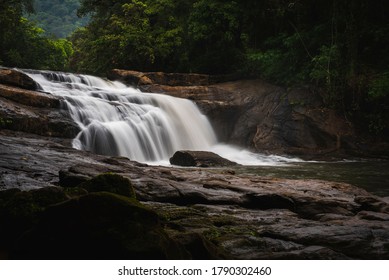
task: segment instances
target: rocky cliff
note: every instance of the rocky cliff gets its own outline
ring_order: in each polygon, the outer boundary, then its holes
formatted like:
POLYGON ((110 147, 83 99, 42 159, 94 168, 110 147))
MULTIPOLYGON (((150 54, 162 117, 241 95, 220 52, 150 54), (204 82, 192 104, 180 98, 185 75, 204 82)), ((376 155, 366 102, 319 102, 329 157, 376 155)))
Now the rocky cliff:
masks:
POLYGON ((303 88, 287 89, 269 84, 261 80, 245 80, 225 81, 234 77, 211 76, 194 74, 179 74, 145 73, 115 69, 107 76, 112 79, 120 80, 137 87, 144 91, 161 93, 193 100, 210 119, 220 141, 239 145, 250 148, 255 151, 283 154, 291 154, 309 158, 330 155, 360 155, 389 156, 388 144, 374 145, 365 143, 362 137, 356 134, 353 124, 334 110, 325 107, 319 92, 309 88, 303 88))
MULTIPOLYGON (((212 169, 195 167, 191 168, 158 167, 137 163, 124 158, 103 156, 72 149, 68 142, 78 130, 60 106, 61 101, 47 94, 9 84, 0 86, 0 258, 17 259, 194 259, 389 259, 389 206, 387 198, 381 198, 348 184, 314 180, 291 180, 261 177, 253 175, 237 175, 231 167, 212 169)), ((215 100, 197 99, 204 109, 235 108, 235 111, 215 111, 214 121, 222 121, 221 116, 230 112, 234 118, 234 124, 220 123, 226 130, 229 126, 233 131, 224 131, 226 139, 236 139, 239 128, 236 122, 243 121, 241 104, 252 110, 258 110, 249 104, 257 99, 253 93, 272 89, 276 93, 281 89, 257 82, 262 86, 240 96, 226 96, 239 84, 249 83, 251 89, 252 81, 222 83, 214 87, 197 87, 195 94, 185 86, 180 93, 177 85, 169 93, 185 96, 214 96, 215 100)), ((254 124, 247 122, 246 127, 256 127, 255 131, 246 138, 239 143, 261 137, 257 127, 261 120, 255 118, 254 124)), ((267 115, 276 118, 277 105, 267 115)), ((163 86, 150 84, 156 89, 163 86)))

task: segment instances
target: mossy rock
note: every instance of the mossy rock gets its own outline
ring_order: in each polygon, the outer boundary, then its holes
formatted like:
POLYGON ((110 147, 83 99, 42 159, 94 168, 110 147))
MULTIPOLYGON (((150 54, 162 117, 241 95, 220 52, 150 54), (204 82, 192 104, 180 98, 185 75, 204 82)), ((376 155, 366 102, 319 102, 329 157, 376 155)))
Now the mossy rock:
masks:
POLYGON ((7 202, 8 201, 17 193, 21 192, 21 190, 16 188, 11 188, 13 189, 8 189, 0 191, 0 210, 1 212, 3 208, 7 202))
POLYGON ((89 192, 109 192, 125 196, 131 198, 135 198, 136 196, 130 180, 120 175, 112 173, 104 173, 95 177, 90 180, 80 184, 78 187, 86 190, 89 192))
POLYGON ((99 192, 86 195, 47 208, 42 214, 42 218, 35 228, 21 238, 14 250, 10 254, 10 258, 23 259, 176 259, 189 258, 190 256, 183 247, 168 237, 162 228, 157 214, 144 206, 134 199, 106 192, 99 192))
POLYGON ((72 187, 70 188, 64 188, 64 190, 65 194, 72 198, 78 197, 89 194, 88 193, 88 191, 83 188, 79 187, 72 187))
POLYGON ((81 184, 91 179, 91 177, 86 175, 76 173, 71 170, 60 170, 59 173, 59 185, 62 187, 67 188, 71 188, 76 187, 81 184))
POLYGON ((11 190, 0 192, 1 207, 0 218, 0 241, 10 245, 22 234, 38 222, 40 213, 44 211, 47 206, 68 200, 68 197, 62 190, 61 188, 53 187, 49 187, 27 191, 21 191, 11 190))
POLYGON ((188 252, 190 252, 192 259, 201 260, 208 259, 206 260, 215 259, 229 259, 231 258, 222 248, 215 245, 205 238, 202 234, 193 232, 191 233, 184 233, 175 235, 174 238, 179 244, 183 245, 188 252))

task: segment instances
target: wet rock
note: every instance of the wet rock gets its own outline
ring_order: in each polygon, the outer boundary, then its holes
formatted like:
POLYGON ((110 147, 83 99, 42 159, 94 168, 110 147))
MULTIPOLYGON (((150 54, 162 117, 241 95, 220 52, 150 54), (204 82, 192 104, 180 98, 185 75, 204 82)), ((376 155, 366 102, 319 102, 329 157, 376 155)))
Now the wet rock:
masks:
POLYGON ((137 87, 140 86, 151 84, 153 83, 144 73, 136 71, 125 70, 117 69, 113 69, 107 74, 107 78, 108 78, 112 80, 119 80, 124 82, 129 85, 137 87))
POLYGON ((32 91, 0 84, 0 97, 2 97, 24 105, 35 107, 44 108, 60 108, 60 100, 57 98, 48 94, 43 93, 36 91, 32 91))
MULTIPOLYGON (((389 259, 389 224, 386 209, 388 200, 370 194, 364 190, 348 184, 315 180, 293 180, 261 177, 230 172, 232 168, 182 168, 149 166, 121 158, 113 158, 75 150, 63 144, 63 139, 48 138, 0 129, 0 180, 2 189, 31 189, 58 184, 58 173, 62 170, 91 179, 102 173, 115 173, 129 180, 139 200, 154 212, 156 223, 145 220, 146 225, 119 225, 119 221, 126 221, 130 216, 126 200, 134 200, 124 196, 112 194, 107 196, 107 203, 97 197, 101 192, 89 193, 86 189, 77 187, 67 188, 63 191, 69 201, 47 207, 38 207, 34 221, 16 232, 13 239, 1 238, 0 250, 5 252, 5 256, 19 258, 96 258, 80 251, 80 247, 89 249, 94 253, 99 248, 107 253, 103 258, 115 258, 131 256, 129 241, 124 232, 138 228, 147 228, 150 223, 157 227, 155 235, 145 230, 143 235, 162 242, 164 249, 156 249, 156 258, 216 258, 253 259, 389 259), (112 251, 105 244, 113 244, 112 251), (89 197, 84 203, 82 197, 89 197), (73 227, 81 227, 74 232, 73 227), (113 206, 117 203, 124 206, 113 206)), ((0 209, 14 196, 24 192, 16 190, 8 190, 0 194, 0 209)), ((0 226, 0 233, 4 231, 11 223, 0 226)), ((112 184, 103 190, 114 190, 116 184, 112 184)), ((134 242, 138 242, 138 237, 133 237, 134 242)), ((18 203, 19 207, 29 203, 18 203)))
POLYGON ((4 68, 0 70, 0 128, 39 134, 45 136, 70 138, 74 138, 80 130, 67 112, 61 109, 61 100, 47 93, 39 92, 39 86, 28 76, 16 70, 4 68))
POLYGON ((292 211, 295 209, 295 204, 293 200, 283 195, 275 194, 245 194, 243 200, 243 206, 246 208, 260 209, 264 210, 269 209, 288 209, 292 211))
POLYGON ((135 193, 132 185, 129 179, 114 173, 104 173, 106 174, 101 174, 77 186, 84 189, 91 193, 94 192, 100 192, 104 191, 121 195, 131 198, 135 198, 135 193))
POLYGON ((191 151, 185 150, 187 151, 177 151, 170 159, 170 163, 174 165, 183 166, 211 167, 233 166, 238 164, 221 157, 214 153, 206 151, 191 151))
POLYGON ((384 212, 389 213, 389 204, 384 201, 383 200, 376 197, 368 196, 356 196, 354 200, 356 203, 360 205, 360 210, 375 211, 380 211, 384 212))
POLYGON ((108 73, 107 77, 112 80, 121 80, 134 86, 141 86, 153 84, 158 84, 172 86, 176 86, 209 85, 209 75, 197 74, 172 73, 154 72, 141 72, 117 69, 113 69, 108 73))
POLYGON ((14 189, 4 191, 0 191, 0 248, 5 247, 12 246, 23 233, 37 223, 39 219, 39 216, 47 206, 68 200, 68 197, 60 188, 54 187, 48 187, 39 189, 27 191, 17 191, 14 189))
POLYGON ((186 249, 191 255, 191 259, 198 260, 226 259, 230 257, 221 248, 216 246, 208 240, 198 233, 186 233, 184 234, 178 234, 173 237, 175 241, 176 241, 186 249))
POLYGON ((0 84, 0 128, 33 133, 46 136, 70 138, 74 138, 79 131, 79 128, 65 111, 59 109, 59 100, 38 92, 28 91, 16 88, 7 87, 0 84))
POLYGON ((24 89, 33 90, 37 90, 39 89, 39 85, 31 78, 29 76, 14 69, 2 68, 0 68, 0 83, 2 84, 6 84, 19 87, 24 89))
POLYGON ((175 242, 168 237, 161 227, 158 216, 153 212, 135 200, 126 197, 104 192, 91 194, 49 207, 44 212, 39 224, 21 238, 14 250, 10 252, 10 257, 16 259, 180 259, 188 257, 187 253, 175 242))
POLYGON ((91 179, 91 177, 83 174, 79 174, 71 171, 72 170, 60 170, 59 173, 59 185, 65 188, 72 188, 76 187, 82 183, 83 183, 91 179))

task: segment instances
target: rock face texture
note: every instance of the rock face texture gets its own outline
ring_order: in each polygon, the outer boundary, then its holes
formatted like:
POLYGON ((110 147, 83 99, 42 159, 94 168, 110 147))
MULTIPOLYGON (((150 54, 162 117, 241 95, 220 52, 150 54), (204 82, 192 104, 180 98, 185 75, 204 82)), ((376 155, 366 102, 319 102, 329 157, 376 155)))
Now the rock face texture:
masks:
POLYGON ((38 89, 38 85, 26 75, 15 70, 5 69, 0 69, 0 128, 34 133, 38 135, 68 138, 74 138, 77 134, 79 130, 78 126, 73 122, 67 112, 61 109, 61 100, 51 95, 41 92, 33 90, 38 89))
POLYGON ((29 90, 37 90, 39 89, 39 85, 32 79, 26 75, 14 69, 4 68, 0 67, 0 83, 3 84, 20 87, 21 88, 29 90))
POLYGON ((320 93, 308 88, 287 89, 269 84, 260 80, 240 80, 225 82, 226 77, 216 77, 204 75, 197 76, 191 74, 184 78, 182 74, 145 73, 121 70, 113 70, 109 77, 123 81, 138 87, 143 91, 161 93, 193 100, 209 118, 217 134, 220 141, 239 145, 256 151, 314 157, 329 154, 351 154, 360 155, 372 153, 378 156, 389 156, 387 145, 373 147, 365 144, 356 134, 353 125, 332 109, 325 108, 320 93))
POLYGON ((104 258, 135 258, 139 253, 140 258, 179 258, 277 259, 389 259, 389 204, 386 200, 348 184, 313 180, 270 179, 252 175, 237 175, 229 168, 180 168, 147 166, 122 158, 108 157, 75 150, 63 145, 61 139, 1 130, 0 135, 0 189, 0 255, 6 258, 54 258, 58 259, 85 258, 103 258, 100 253, 105 252, 104 258), (141 250, 130 245, 135 244, 150 244, 141 250), (83 248, 90 248, 95 256, 81 252, 83 248), (148 218, 136 220, 142 212, 148 218), (139 236, 132 232, 135 228, 139 230, 139 236))

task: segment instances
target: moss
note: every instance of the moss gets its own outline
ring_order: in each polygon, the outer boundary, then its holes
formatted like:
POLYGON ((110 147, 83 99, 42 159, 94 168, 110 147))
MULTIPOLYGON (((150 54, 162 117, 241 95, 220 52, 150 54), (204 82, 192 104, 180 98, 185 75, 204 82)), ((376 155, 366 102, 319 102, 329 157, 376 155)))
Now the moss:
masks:
POLYGON ((160 224, 159 218, 156 213, 140 203, 136 199, 106 192, 98 192, 82 196, 47 208, 42 214, 42 218, 35 228, 23 237, 18 243, 16 249, 12 252, 11 257, 16 258, 35 258, 82 259, 178 259, 187 257, 185 250, 167 236, 160 224))
POLYGON ((5 206, 6 202, 10 200, 15 194, 21 192, 21 190, 20 189, 12 188, 14 189, 9 189, 0 191, 0 209, 1 209, 5 206))
POLYGON ((88 194, 88 191, 83 188, 79 187, 71 187, 69 188, 64 188, 64 193, 71 198, 73 198, 88 194))
POLYGON ((80 184, 78 187, 86 190, 89 192, 100 192, 102 191, 109 192, 121 195, 128 197, 134 198, 136 197, 135 192, 129 179, 117 174, 111 173, 105 173, 97 176, 86 182, 80 184))
POLYGON ((62 189, 54 187, 49 187, 29 191, 7 190, 9 191, 0 192, 1 207, 0 220, 0 238, 1 242, 8 243, 5 246, 12 244, 21 235, 32 227, 38 222, 40 214, 50 205, 62 202, 68 199, 62 189))
POLYGON ((210 219, 214 226, 219 227, 230 225, 234 225, 237 223, 237 219, 231 216, 223 215, 219 215, 221 216, 211 216, 210 219))
POLYGON ((171 207, 157 210, 160 215, 167 221, 175 221, 192 217, 201 216, 203 216, 203 213, 199 212, 199 211, 189 207, 185 207, 173 206, 171 207))
POLYGON ((210 228, 210 229, 203 232, 204 235, 208 240, 213 241, 216 239, 220 238, 222 234, 221 230, 217 228, 213 227, 214 228, 210 228))
POLYGON ((13 120, 12 119, 0 117, 0 128, 8 128, 13 124, 13 120))

